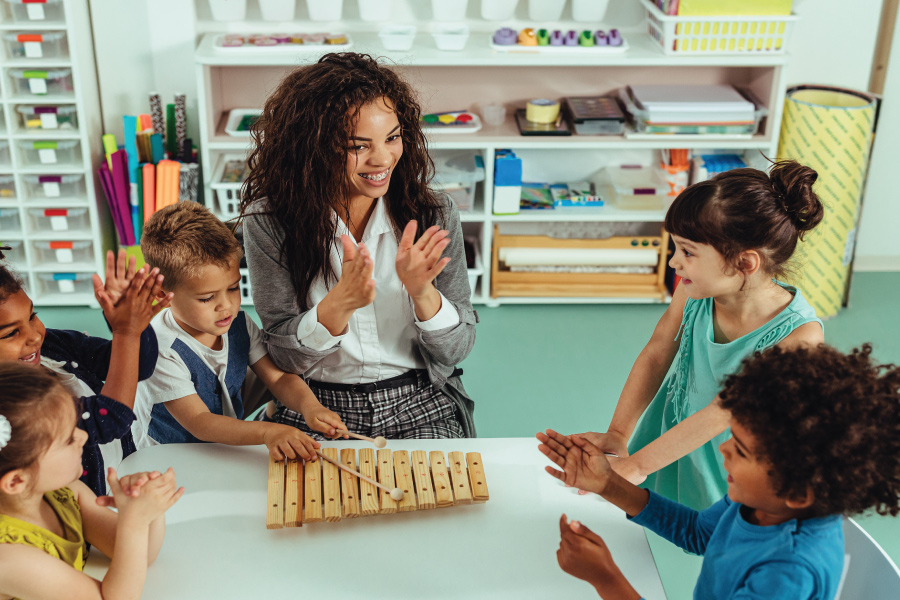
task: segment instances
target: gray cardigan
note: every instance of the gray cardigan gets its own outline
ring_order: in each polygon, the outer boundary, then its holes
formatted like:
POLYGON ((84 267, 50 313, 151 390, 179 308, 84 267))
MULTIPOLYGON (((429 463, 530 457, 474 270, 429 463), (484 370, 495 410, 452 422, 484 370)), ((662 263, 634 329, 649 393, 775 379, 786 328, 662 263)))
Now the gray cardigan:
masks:
MULTIPOLYGON (((307 347, 297 337, 299 323, 306 311, 301 312, 286 267, 279 260, 285 231, 266 214, 251 214, 264 212, 264 205, 261 211, 252 206, 242 225, 243 240, 250 276, 254 306, 263 324, 264 338, 271 358, 283 371, 301 374, 324 357, 340 349, 339 343, 323 352, 307 347)), ((418 347, 424 359, 432 385, 453 400, 457 407, 457 416, 467 437, 476 437, 473 417, 474 403, 466 392, 458 375, 454 375, 456 365, 466 358, 474 345, 477 316, 472 306, 459 213, 452 201, 445 197, 445 222, 439 224, 449 232, 450 242, 443 255, 452 259, 435 280, 435 286, 458 312, 460 321, 454 326, 434 331, 418 330, 418 347)))

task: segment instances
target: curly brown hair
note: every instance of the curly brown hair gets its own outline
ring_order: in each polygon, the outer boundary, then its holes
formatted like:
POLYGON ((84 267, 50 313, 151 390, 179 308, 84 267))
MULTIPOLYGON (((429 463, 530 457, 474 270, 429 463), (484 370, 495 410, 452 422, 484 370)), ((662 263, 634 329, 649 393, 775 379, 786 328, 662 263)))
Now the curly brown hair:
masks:
POLYGON ((419 121, 421 110, 411 87, 396 73, 364 53, 330 53, 321 57, 317 63, 296 69, 285 77, 265 104, 262 115, 251 130, 256 145, 249 157, 249 175, 242 190, 241 215, 265 213, 285 231, 280 260, 287 267, 299 306, 306 309, 310 285, 319 275, 328 283, 337 280, 328 260, 334 241, 337 224, 332 217, 332 208, 344 216, 349 214, 351 188, 346 173, 349 150, 348 144, 360 107, 382 98, 389 100, 398 116, 404 153, 394 170, 386 197, 389 214, 397 234, 408 221, 416 220, 419 234, 443 217, 443 203, 428 185, 435 171, 419 121))
MULTIPOLYGON (((0 265, 0 303, 5 302, 7 298, 23 289, 23 281, 17 273, 5 265, 0 265)), ((8 246, 0 246, 0 261, 5 260, 4 251, 8 251, 12 248, 8 246)))
POLYGON ((740 253, 747 250, 758 250, 763 260, 762 270, 770 275, 781 276, 785 274, 786 264, 795 251, 798 241, 803 239, 803 233, 816 227, 824 218, 824 207, 812 188, 818 176, 816 171, 795 161, 786 160, 773 163, 769 173, 751 168, 735 169, 718 174, 711 179, 690 186, 681 192, 667 211, 665 227, 668 232, 694 242, 711 245, 730 264, 738 271, 742 270, 736 259, 740 253))
POLYGON ((873 508, 880 514, 897 515, 900 510, 900 367, 876 364, 871 360, 872 347, 866 344, 847 355, 827 346, 786 350, 776 347, 745 359, 740 373, 729 376, 721 393, 721 406, 756 438, 756 451, 770 464, 774 487, 780 497, 792 498, 803 497, 809 489, 814 495, 813 516, 860 513, 873 508))

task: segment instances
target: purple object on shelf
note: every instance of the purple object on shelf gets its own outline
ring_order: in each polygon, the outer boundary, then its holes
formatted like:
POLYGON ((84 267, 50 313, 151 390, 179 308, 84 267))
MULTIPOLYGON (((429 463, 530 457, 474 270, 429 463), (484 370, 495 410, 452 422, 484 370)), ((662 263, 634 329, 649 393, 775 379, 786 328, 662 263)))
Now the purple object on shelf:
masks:
POLYGON ((62 176, 56 175, 42 175, 38 177, 38 182, 42 184, 45 183, 62 183, 62 176))
POLYGON ((623 42, 623 39, 618 29, 611 29, 609 33, 608 40, 608 46, 621 46, 623 42))
POLYGON ((507 27, 497 29, 493 36, 493 43, 497 45, 516 45, 518 36, 515 30, 507 27))
POLYGON ((594 40, 596 46, 605 46, 609 45, 609 39, 605 31, 601 30, 597 30, 594 34, 594 40))
POLYGON ((559 30, 554 30, 550 36, 549 45, 554 46, 559 46, 563 45, 563 33, 559 30))
POLYGON ((280 44, 285 44, 290 43, 291 37, 287 34, 273 34, 270 38, 280 44))
POLYGON ((578 46, 578 33, 574 30, 569 30, 565 35, 563 42, 565 46, 578 46))

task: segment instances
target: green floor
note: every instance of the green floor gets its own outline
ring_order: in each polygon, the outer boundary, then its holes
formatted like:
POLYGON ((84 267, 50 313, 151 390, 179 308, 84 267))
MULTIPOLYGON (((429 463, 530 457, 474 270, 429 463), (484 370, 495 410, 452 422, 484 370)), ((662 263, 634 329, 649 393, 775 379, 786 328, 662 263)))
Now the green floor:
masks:
MULTIPOLYGON (((480 437, 514 437, 531 436, 548 426, 563 432, 604 429, 611 416, 620 391, 633 362, 664 309, 660 306, 632 305, 538 305, 530 306, 478 307, 481 319, 476 347, 463 365, 465 385, 477 403, 476 420, 480 437)), ((859 273, 854 275, 850 307, 826 322, 826 341, 844 351, 865 342, 872 342, 878 360, 900 364, 900 273, 859 273)), ((689 599, 701 562, 651 535, 651 544, 670 600, 689 599)), ((79 329, 104 336, 106 329, 99 311, 84 309, 42 309, 41 316, 47 326, 79 329)), ((873 516, 860 519, 866 528, 894 559, 900 564, 900 519, 873 516)), ((555 548, 548 548, 548 560, 554 560, 555 548)), ((569 515, 588 522, 590 515, 569 515)))

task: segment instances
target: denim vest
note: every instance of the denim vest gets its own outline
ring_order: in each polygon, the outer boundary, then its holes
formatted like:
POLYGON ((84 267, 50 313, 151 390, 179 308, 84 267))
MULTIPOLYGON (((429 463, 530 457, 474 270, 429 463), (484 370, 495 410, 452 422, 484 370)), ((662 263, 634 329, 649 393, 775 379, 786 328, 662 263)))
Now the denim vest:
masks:
MULTIPOLYGON (((243 419, 243 409, 241 395, 241 388, 246 376, 250 346, 250 340, 243 311, 236 314, 228 333, 228 360, 225 376, 225 383, 237 419, 243 419)), ((212 414, 223 415, 221 387, 217 374, 182 340, 176 339, 172 346, 189 370, 196 392, 212 414)), ((165 403, 156 403, 151 410, 151 417, 148 431, 150 436, 160 444, 171 443, 194 443, 203 441, 195 437, 177 422, 165 407, 165 403)))

